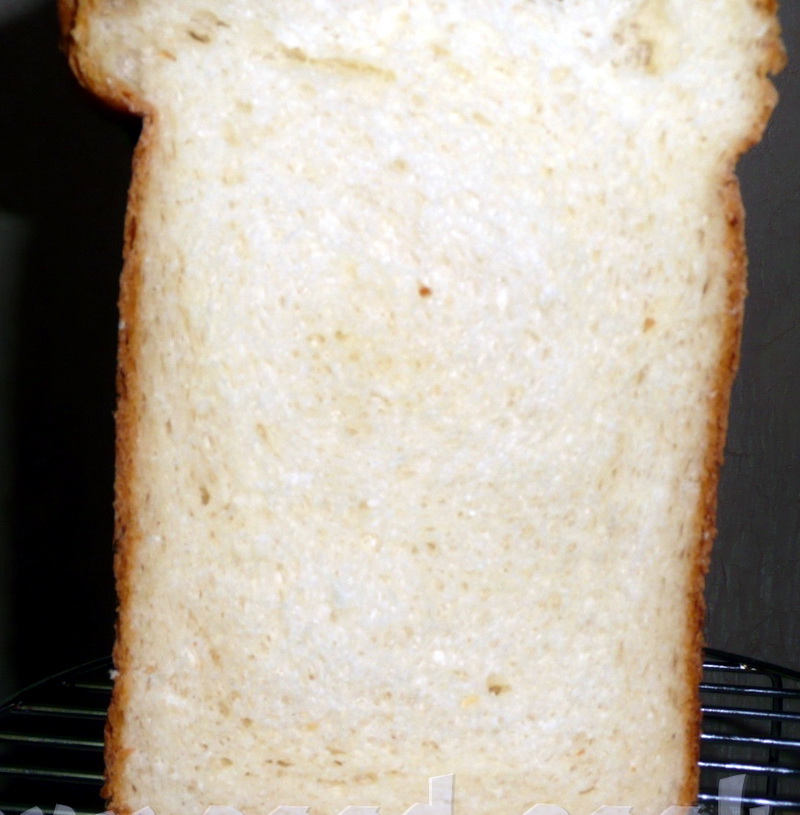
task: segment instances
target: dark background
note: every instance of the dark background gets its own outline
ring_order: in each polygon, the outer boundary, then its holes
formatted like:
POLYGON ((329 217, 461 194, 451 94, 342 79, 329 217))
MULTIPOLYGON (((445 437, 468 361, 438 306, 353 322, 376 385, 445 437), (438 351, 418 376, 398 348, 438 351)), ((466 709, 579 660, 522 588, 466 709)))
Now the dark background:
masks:
MULTIPOLYGON (((37 0, 0 0, 0 667, 0 697, 33 680, 109 652, 113 635, 114 600, 111 566, 116 303, 124 208, 137 122, 107 113, 78 88, 59 52, 54 3, 37 0)), ((792 62, 777 82, 783 98, 764 142, 741 163, 751 261, 750 284, 741 371, 735 387, 726 464, 720 489, 719 532, 708 587, 708 644, 800 669, 800 549, 800 165, 796 135, 800 116, 800 80, 792 62)), ((790 58, 798 64, 799 5, 786 0, 782 15, 790 58)))
POLYGON ((5 250, 0 256, 0 283, 5 300, 0 306, 0 335, 3 414, 0 480, 4 512, 0 513, 0 540, 6 644, 2 660, 6 690, 110 651, 115 605, 111 572, 116 312, 122 229, 131 153, 139 123, 110 115, 78 88, 59 49, 54 1, 17 15, 0 26, 0 213, 6 213, 5 250))

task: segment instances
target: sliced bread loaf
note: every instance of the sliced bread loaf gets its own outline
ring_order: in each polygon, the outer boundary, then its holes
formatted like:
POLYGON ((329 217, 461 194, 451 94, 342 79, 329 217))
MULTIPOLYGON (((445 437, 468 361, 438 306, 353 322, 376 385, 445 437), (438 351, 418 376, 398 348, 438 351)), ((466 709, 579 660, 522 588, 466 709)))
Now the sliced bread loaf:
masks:
POLYGON ((312 806, 312 814, 331 815, 348 805, 380 805, 382 815, 398 815, 428 795, 428 778, 454 773, 457 814, 519 815, 541 801, 584 815, 603 805, 629 805, 640 815, 691 802, 695 792, 702 578, 713 532, 714 498, 741 319, 745 262, 735 160, 759 135, 775 99, 766 76, 783 58, 771 3, 745 0, 62 0, 62 19, 72 64, 83 82, 108 101, 145 116, 130 199, 121 303, 117 502, 120 611, 116 685, 107 745, 109 805, 120 815, 148 805, 159 815, 199 814, 211 803, 265 815, 280 804, 312 806))

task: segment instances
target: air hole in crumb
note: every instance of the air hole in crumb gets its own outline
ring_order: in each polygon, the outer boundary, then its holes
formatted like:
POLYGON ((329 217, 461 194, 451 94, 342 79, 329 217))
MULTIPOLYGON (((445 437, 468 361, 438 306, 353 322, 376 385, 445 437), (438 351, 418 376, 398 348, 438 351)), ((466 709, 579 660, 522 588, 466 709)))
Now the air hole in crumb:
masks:
POLYGON ((208 34, 201 33, 191 29, 188 29, 187 32, 191 38, 199 42, 207 44, 211 42, 211 38, 208 34))
POLYGON ((242 726, 246 727, 250 727, 253 725, 253 721, 250 717, 246 717, 241 719, 241 722, 242 726))
POLYGON ((643 324, 643 332, 647 332, 655 326, 656 322, 652 317, 645 317, 643 324))
POLYGON ((229 766, 233 766, 234 762, 229 758, 227 757, 223 757, 220 759, 220 763, 224 766, 229 767, 229 766))
POLYGON ((171 435, 173 430, 171 420, 167 420, 165 427, 166 426, 167 433, 171 435))
POLYGON ((201 502, 204 506, 208 504, 210 500, 210 494, 205 486, 200 486, 200 492, 201 502))
POLYGON ((496 696, 509 692, 511 690, 511 686, 504 677, 498 674, 490 674, 487 678, 487 688, 490 693, 496 696))
POLYGON ((297 47, 290 47, 286 48, 281 49, 287 57, 300 62, 304 62, 308 61, 308 56, 301 48, 297 47))
POLYGON ((422 297, 430 297, 432 293, 431 288, 426 285, 420 285, 418 291, 419 295, 422 297))
POLYGON ((279 760, 276 762, 278 766, 283 767, 290 767, 294 765, 292 763, 285 760, 279 760))

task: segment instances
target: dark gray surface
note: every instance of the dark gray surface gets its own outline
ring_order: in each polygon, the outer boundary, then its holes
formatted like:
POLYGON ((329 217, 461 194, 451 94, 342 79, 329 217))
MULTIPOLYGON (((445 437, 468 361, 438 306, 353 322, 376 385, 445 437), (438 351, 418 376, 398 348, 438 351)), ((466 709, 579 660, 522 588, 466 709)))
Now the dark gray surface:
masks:
POLYGON ((762 143, 742 160, 739 171, 747 214, 746 236, 751 259, 740 371, 734 387, 725 463, 719 492, 718 531, 707 587, 708 616, 707 637, 709 644, 800 669, 800 400, 800 112, 800 4, 787 0, 780 11, 790 65, 775 82, 782 97, 762 143))
MULTIPOLYGON (((31 0, 28 12, 21 13, 25 0, 0 7, 0 325, 0 692, 108 651, 112 640, 113 604, 111 562, 115 308, 125 193, 135 126, 106 113, 79 91, 58 51, 54 4, 31 0)), ((720 491, 719 534, 708 586, 709 644, 800 668, 800 551, 800 223, 800 168, 795 143, 800 104, 798 71, 791 66, 778 82, 784 97, 764 143, 742 163, 751 272, 741 372, 734 394, 728 454, 720 491)), ((782 13, 790 55, 797 56, 799 5, 786 0, 782 13)))

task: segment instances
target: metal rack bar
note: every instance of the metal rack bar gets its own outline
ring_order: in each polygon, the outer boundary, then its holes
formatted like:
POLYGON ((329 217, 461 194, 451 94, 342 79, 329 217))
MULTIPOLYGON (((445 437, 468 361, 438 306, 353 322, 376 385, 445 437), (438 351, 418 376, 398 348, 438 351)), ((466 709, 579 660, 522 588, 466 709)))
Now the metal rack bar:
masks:
POLYGON ((698 801, 705 803, 724 803, 739 804, 751 806, 768 806, 775 809, 794 811, 800 810, 800 801, 793 799, 785 799, 744 795, 740 798, 719 797, 712 793, 707 793, 701 792, 698 796, 698 801))
POLYGON ((98 785, 103 783, 103 773, 90 773, 34 767, 17 767, 0 765, 0 775, 12 775, 21 778, 33 778, 44 781, 64 781, 86 783, 98 785))
POLYGON ((81 750, 92 750, 99 751, 103 749, 103 744, 102 740, 92 740, 72 738, 64 738, 52 736, 34 735, 23 733, 0 732, 0 742, 22 743, 36 745, 43 747, 52 747, 81 750))
POLYGON ((740 773, 773 774, 777 776, 793 776, 800 777, 800 768, 787 767, 777 766, 773 764, 744 763, 728 762, 720 762, 701 760, 697 763, 701 769, 722 770, 733 773, 740 773))
POLYGON ((743 717, 759 720, 800 722, 800 712, 796 713, 788 713, 784 712, 742 708, 720 707, 702 706, 701 710, 704 715, 711 716, 720 716, 743 717))
POLYGON ((767 747, 773 746, 789 750, 800 750, 800 740, 794 739, 761 737, 753 736, 746 736, 711 733, 703 733, 701 736, 701 742, 715 742, 746 745, 755 745, 767 747))
POLYGON ((63 705, 59 706, 39 704, 19 704, 9 708, 10 714, 22 714, 39 716, 60 717, 88 718, 105 719, 106 715, 106 708, 80 708, 63 705))
POLYGON ((700 686, 701 692, 737 695, 746 695, 771 697, 779 697, 791 699, 800 699, 800 690, 795 691, 783 689, 777 690, 770 688, 751 686, 742 686, 703 682, 700 686))

